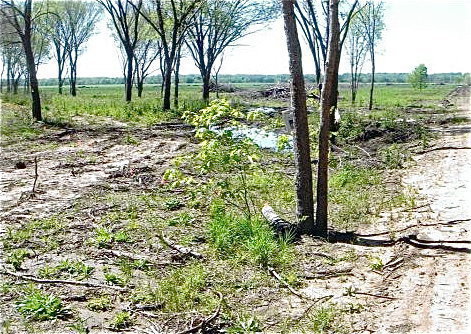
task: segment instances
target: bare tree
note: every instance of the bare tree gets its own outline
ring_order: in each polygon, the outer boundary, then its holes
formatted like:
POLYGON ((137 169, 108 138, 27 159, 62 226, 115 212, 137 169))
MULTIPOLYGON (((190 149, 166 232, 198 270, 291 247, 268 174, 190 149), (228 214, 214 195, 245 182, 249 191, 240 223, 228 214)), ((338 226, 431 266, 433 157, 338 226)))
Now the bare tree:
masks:
POLYGON ((64 27, 70 36, 70 42, 67 47, 67 57, 69 61, 70 87, 70 92, 72 96, 76 96, 77 66, 79 56, 83 51, 86 43, 93 34, 95 30, 95 26, 101 15, 101 6, 92 2, 82 1, 66 1, 64 5, 65 7, 65 11, 62 18, 64 22, 64 27))
POLYGON ((63 18, 65 14, 65 8, 68 4, 64 1, 52 1, 48 0, 47 2, 50 13, 45 19, 41 25, 40 30, 45 34, 52 44, 53 52, 53 57, 55 58, 57 66, 58 92, 59 94, 63 94, 64 72, 66 70, 67 58, 67 49, 70 43, 70 30, 66 29, 63 18))
POLYGON ((25 0, 18 4, 13 0, 1 0, 0 7, 0 13, 14 29, 20 40, 22 45, 26 60, 27 69, 29 74, 29 79, 31 91, 32 103, 32 115, 34 119, 39 121, 42 120, 41 107, 41 101, 38 82, 36 72, 36 64, 32 44, 33 21, 37 15, 32 12, 32 0, 25 0))
POLYGON ((371 81, 368 110, 371 110, 373 106, 373 102, 376 64, 375 61, 376 48, 377 44, 381 38, 384 27, 384 23, 383 19, 384 15, 384 3, 382 2, 368 1, 364 7, 359 13, 359 19, 363 27, 363 29, 367 42, 368 49, 371 65, 371 81))
POLYGON ((140 29, 139 25, 140 15, 140 10, 142 7, 142 0, 135 1, 135 5, 131 5, 130 0, 97 0, 105 9, 111 17, 111 21, 117 36, 122 45, 126 55, 126 62, 127 70, 125 78, 125 95, 126 101, 131 101, 132 97, 133 70, 133 66, 135 58, 135 51, 139 38, 140 29))
POLYGON ((209 89, 212 70, 216 60, 228 46, 232 45, 241 38, 253 32, 249 28, 255 25, 266 24, 272 19, 277 12, 274 3, 266 1, 244 0, 208 0, 204 4, 195 16, 195 18, 188 31, 188 36, 186 42, 194 61, 200 72, 203 83, 203 100, 209 100, 209 89))
POLYGON ((162 47, 159 38, 155 34, 153 30, 149 29, 147 22, 146 22, 145 26, 141 27, 141 35, 134 51, 135 70, 135 83, 137 90, 138 97, 142 97, 142 94, 145 80, 153 71, 152 67, 156 60, 160 58, 162 47))
MULTIPOLYGON (((301 27, 303 34, 307 41, 316 66, 316 80, 319 84, 322 70, 326 71, 327 62, 328 56, 327 52, 329 47, 331 31, 330 21, 331 15, 331 7, 329 1, 320 1, 321 8, 315 4, 315 0, 302 0, 301 4, 295 2, 296 12, 296 18, 301 27), (322 10, 322 17, 317 13, 322 10)), ((339 51, 336 55, 336 62, 340 64, 342 48, 347 36, 351 20, 358 5, 358 0, 354 0, 353 3, 349 2, 345 2, 345 8, 342 15, 345 18, 341 25, 339 39, 339 51)), ((335 108, 332 107, 330 119, 330 131, 336 131, 338 127, 335 117, 335 108)), ((331 104, 336 107, 337 105, 338 94, 333 94, 331 104)), ((335 89, 338 90, 338 79, 334 80, 335 89)))
POLYGON ((319 156, 317 178, 317 196, 316 219, 315 234, 323 237, 327 237, 328 220, 328 172, 330 115, 332 111, 336 107, 333 102, 336 98, 337 94, 338 80, 339 56, 341 45, 340 36, 339 11, 338 9, 340 0, 329 0, 329 28, 330 32, 329 37, 326 67, 325 68, 325 73, 321 95, 321 119, 319 139, 319 156))
MULTIPOLYGON (((162 56, 164 68, 163 73, 163 110, 169 110, 171 106, 171 84, 172 72, 178 56, 178 52, 183 42, 189 27, 198 9, 203 0, 170 0, 166 1, 158 0, 154 0, 151 7, 144 11, 139 9, 140 13, 156 32, 161 40, 162 48, 162 56)), ((135 7, 135 5, 129 2, 135 7)))
POLYGON ((314 219, 313 188, 308 126, 305 85, 302 67, 302 58, 294 14, 294 6, 295 0, 281 0, 284 20, 285 31, 289 56, 289 66, 292 82, 292 102, 294 117, 294 146, 296 170, 297 215, 299 222, 299 229, 300 233, 311 234, 315 232, 314 227, 314 219))
POLYGON ((366 37, 364 33, 363 28, 359 21, 357 17, 353 17, 352 24, 348 35, 347 46, 347 52, 349 56, 350 70, 351 76, 350 80, 351 96, 351 101, 353 105, 355 103, 362 69, 366 57, 367 49, 367 42, 366 37))

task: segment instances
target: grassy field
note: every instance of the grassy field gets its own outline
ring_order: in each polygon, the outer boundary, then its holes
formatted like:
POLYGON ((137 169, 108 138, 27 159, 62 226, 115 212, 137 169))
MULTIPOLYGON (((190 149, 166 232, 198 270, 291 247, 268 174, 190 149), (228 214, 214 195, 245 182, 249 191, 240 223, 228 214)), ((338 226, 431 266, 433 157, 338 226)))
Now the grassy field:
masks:
MULTIPOLYGON (((29 116, 28 99, 24 96, 3 96, 2 125, 2 146, 5 158, 1 165, 6 175, 7 191, 15 199, 5 204, 3 244, 3 259, 9 272, 0 283, 4 333, 45 332, 54 327, 62 332, 135 331, 152 328, 158 332, 180 332, 214 317, 207 324, 206 330, 215 332, 223 330, 230 333, 267 332, 327 332, 350 333, 356 330, 354 317, 362 318, 369 304, 347 294, 344 300, 301 298, 291 293, 312 285, 308 272, 319 285, 336 284, 345 288, 350 279, 349 272, 341 273, 346 264, 364 272, 382 269, 375 250, 366 255, 346 245, 332 244, 319 240, 295 240, 290 236, 277 236, 260 215, 260 208, 268 202, 285 218, 293 222, 295 209, 293 156, 290 150, 263 150, 252 143, 212 132, 210 127, 220 121, 213 113, 221 111, 240 126, 249 125, 281 130, 280 116, 257 115, 246 118, 248 109, 260 106, 287 108, 289 100, 257 97, 258 86, 246 87, 233 93, 222 94, 231 104, 218 103, 201 111, 205 106, 199 98, 200 87, 182 85, 179 109, 163 112, 156 86, 146 87, 143 98, 125 104, 120 86, 79 87, 78 97, 56 95, 53 87, 42 89, 45 124, 33 124, 29 116), (15 275, 32 275, 38 279, 89 282, 101 285, 97 287, 40 283, 20 284, 15 275), (29 186, 34 167, 33 157, 38 157, 41 177, 38 192, 31 193, 29 186), (205 131, 195 132, 183 123, 182 115, 205 131), (322 272, 337 273, 333 280, 315 276, 322 272), (188 247, 193 253, 176 251, 172 244, 188 247), (17 162, 24 162, 27 167, 22 175, 17 162), (164 124, 170 121, 180 123, 176 129, 164 124), (65 205, 56 205, 63 198, 70 198, 65 205), (278 280, 272 270, 282 277, 278 280)), ((405 85, 377 86, 374 111, 366 111, 367 87, 360 88, 357 105, 351 107, 346 88, 341 89, 340 109, 344 118, 331 155, 330 188, 330 226, 339 231, 357 231, 377 221, 379 217, 395 208, 414 208, 420 198, 394 181, 395 170, 406 166, 412 153, 435 140, 428 128, 442 122, 455 122, 454 109, 438 106, 454 87, 434 85, 420 92, 405 85)), ((317 151, 318 113, 309 115, 314 160, 317 151)))

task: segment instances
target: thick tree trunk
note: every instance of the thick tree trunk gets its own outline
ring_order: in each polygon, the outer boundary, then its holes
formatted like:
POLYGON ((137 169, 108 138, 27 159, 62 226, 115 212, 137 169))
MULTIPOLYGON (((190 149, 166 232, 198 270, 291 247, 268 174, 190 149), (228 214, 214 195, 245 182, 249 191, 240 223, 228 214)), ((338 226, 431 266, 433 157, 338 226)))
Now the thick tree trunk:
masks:
POLYGON ((133 71, 133 56, 132 52, 127 52, 127 70, 125 86, 125 100, 129 103, 132 99, 132 91, 133 71))
POLYGON ((370 89, 369 104, 368 109, 371 110, 372 110, 373 106, 374 86, 375 82, 375 60, 374 49, 371 53, 371 61, 372 69, 371 84, 370 89))
POLYGON ((143 97, 142 96, 143 88, 143 81, 144 80, 140 79, 137 84, 137 93, 139 98, 143 97))
POLYGON ((210 97, 210 74, 209 74, 206 72, 205 71, 203 75, 202 73, 203 86, 203 90, 202 95, 204 101, 208 102, 210 97))
POLYGON ((308 126, 305 85, 302 67, 302 56, 298 36, 294 12, 294 0, 282 0, 285 31, 287 41, 287 45, 290 61, 289 65, 292 82, 292 105, 294 108, 294 146, 296 170, 297 215, 299 223, 299 232, 303 234, 312 234, 314 231, 314 219, 313 188, 308 126))
POLYGON ((340 29, 338 17, 338 6, 339 0, 330 0, 329 6, 330 8, 330 29, 329 40, 328 57, 326 65, 326 70, 321 97, 321 119, 319 139, 319 157, 317 179, 317 204, 316 217, 315 234, 323 237, 327 237, 328 219, 328 170, 330 113, 333 106, 332 103, 336 99, 338 83, 338 65, 339 43, 340 29))

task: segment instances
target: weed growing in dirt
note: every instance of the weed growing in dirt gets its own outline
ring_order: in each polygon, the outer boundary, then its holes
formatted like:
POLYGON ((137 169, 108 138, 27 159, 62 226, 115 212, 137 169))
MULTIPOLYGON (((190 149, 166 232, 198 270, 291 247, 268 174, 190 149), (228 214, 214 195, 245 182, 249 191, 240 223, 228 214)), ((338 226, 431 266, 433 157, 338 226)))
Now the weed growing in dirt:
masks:
POLYGON ((102 296, 93 298, 89 300, 87 304, 87 308, 93 311, 104 311, 108 310, 112 308, 112 301, 109 295, 104 295, 102 296))
POLYGON ((116 313, 110 325, 113 328, 117 330, 123 329, 127 328, 131 326, 133 322, 131 315, 129 312, 122 311, 117 313, 116 313))
POLYGON ((398 144, 393 144, 380 150, 380 156, 383 162, 388 168, 395 169, 403 168, 406 162, 411 159, 411 155, 409 151, 403 147, 398 144))
POLYGON ((21 266, 25 259, 30 257, 33 255, 31 251, 27 249, 19 248, 20 249, 15 249, 10 252, 7 257, 6 262, 7 263, 12 264, 15 270, 17 270, 21 269, 21 266))
POLYGON ((130 242, 131 239, 126 231, 122 231, 112 232, 109 228, 103 227, 98 227, 95 231, 95 236, 90 241, 95 244, 100 248, 110 248, 113 242, 130 242))
POLYGON ((16 302, 17 311, 30 320, 38 320, 40 321, 54 319, 66 314, 62 304, 62 301, 58 298, 51 294, 47 294, 38 289, 33 286, 30 286, 26 288, 23 296, 16 302))
POLYGON ((341 310, 333 304, 328 306, 319 308, 313 311, 308 317, 308 325, 306 326, 309 330, 314 333, 325 333, 333 331, 338 332, 339 328, 337 328, 339 319, 341 318, 341 310))

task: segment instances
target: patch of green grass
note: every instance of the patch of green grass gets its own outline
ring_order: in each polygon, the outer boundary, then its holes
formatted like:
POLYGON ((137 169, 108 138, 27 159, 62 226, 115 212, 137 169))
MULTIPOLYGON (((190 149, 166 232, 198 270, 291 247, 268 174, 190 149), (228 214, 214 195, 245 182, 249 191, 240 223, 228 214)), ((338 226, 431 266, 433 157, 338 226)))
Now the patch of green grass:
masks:
POLYGON ((168 220, 168 225, 171 226, 191 226, 192 224, 195 220, 191 214, 187 212, 181 212, 168 220))
POLYGON ((109 295, 102 295, 104 296, 96 297, 94 298, 89 300, 87 304, 87 308, 93 311, 104 311, 108 310, 112 308, 112 301, 109 295))
POLYGON ((359 224, 368 222, 370 220, 381 211, 384 194, 384 187, 381 183, 379 171, 368 168, 358 167, 351 165, 345 165, 332 174, 329 180, 330 187, 329 198, 331 202, 330 211, 330 216, 334 226, 341 229, 355 229, 359 224))
POLYGON ((90 240, 94 243, 100 248, 110 248, 113 242, 130 242, 131 239, 126 231, 113 232, 109 229, 105 227, 98 227, 95 231, 95 236, 90 240))
POLYGON ((151 285, 141 287, 134 290, 132 298, 134 302, 149 304, 160 305, 163 312, 181 312, 189 310, 194 310, 209 311, 216 303, 216 299, 214 295, 207 290, 209 283, 208 272, 203 264, 197 263, 193 263, 182 268, 175 269, 151 285))
POLYGON ((50 278, 67 277, 73 277, 81 280, 82 279, 89 278, 94 271, 94 267, 87 265, 81 261, 76 261, 67 259, 62 261, 56 266, 49 266, 47 265, 41 268, 38 273, 40 277, 50 278))
POLYGON ((178 209, 183 205, 180 199, 176 198, 170 198, 164 202, 164 206, 166 210, 173 211, 178 209))
POLYGON ((341 315, 341 311, 334 305, 330 305, 328 306, 319 308, 314 310, 308 317, 308 323, 307 327, 311 333, 325 333, 338 332, 337 323, 339 322, 341 315))
POLYGON ((237 258, 243 262, 249 262, 263 267, 287 265, 293 261, 294 253, 294 249, 290 243, 290 238, 277 238, 268 224, 263 220, 256 218, 243 218, 228 214, 220 208, 216 207, 213 211, 211 220, 208 224, 208 236, 212 247, 216 250, 218 254, 224 258, 237 258))
POLYGON ((53 295, 44 293, 40 290, 33 287, 28 287, 23 296, 17 300, 16 305, 17 311, 30 320, 39 320, 39 321, 55 319, 66 314, 61 300, 53 295))
POLYGON ((411 160, 411 155, 409 151, 403 147, 398 144, 393 144, 389 146, 384 148, 382 148, 379 152, 382 161, 388 168, 395 169, 403 168, 406 162, 411 160))

